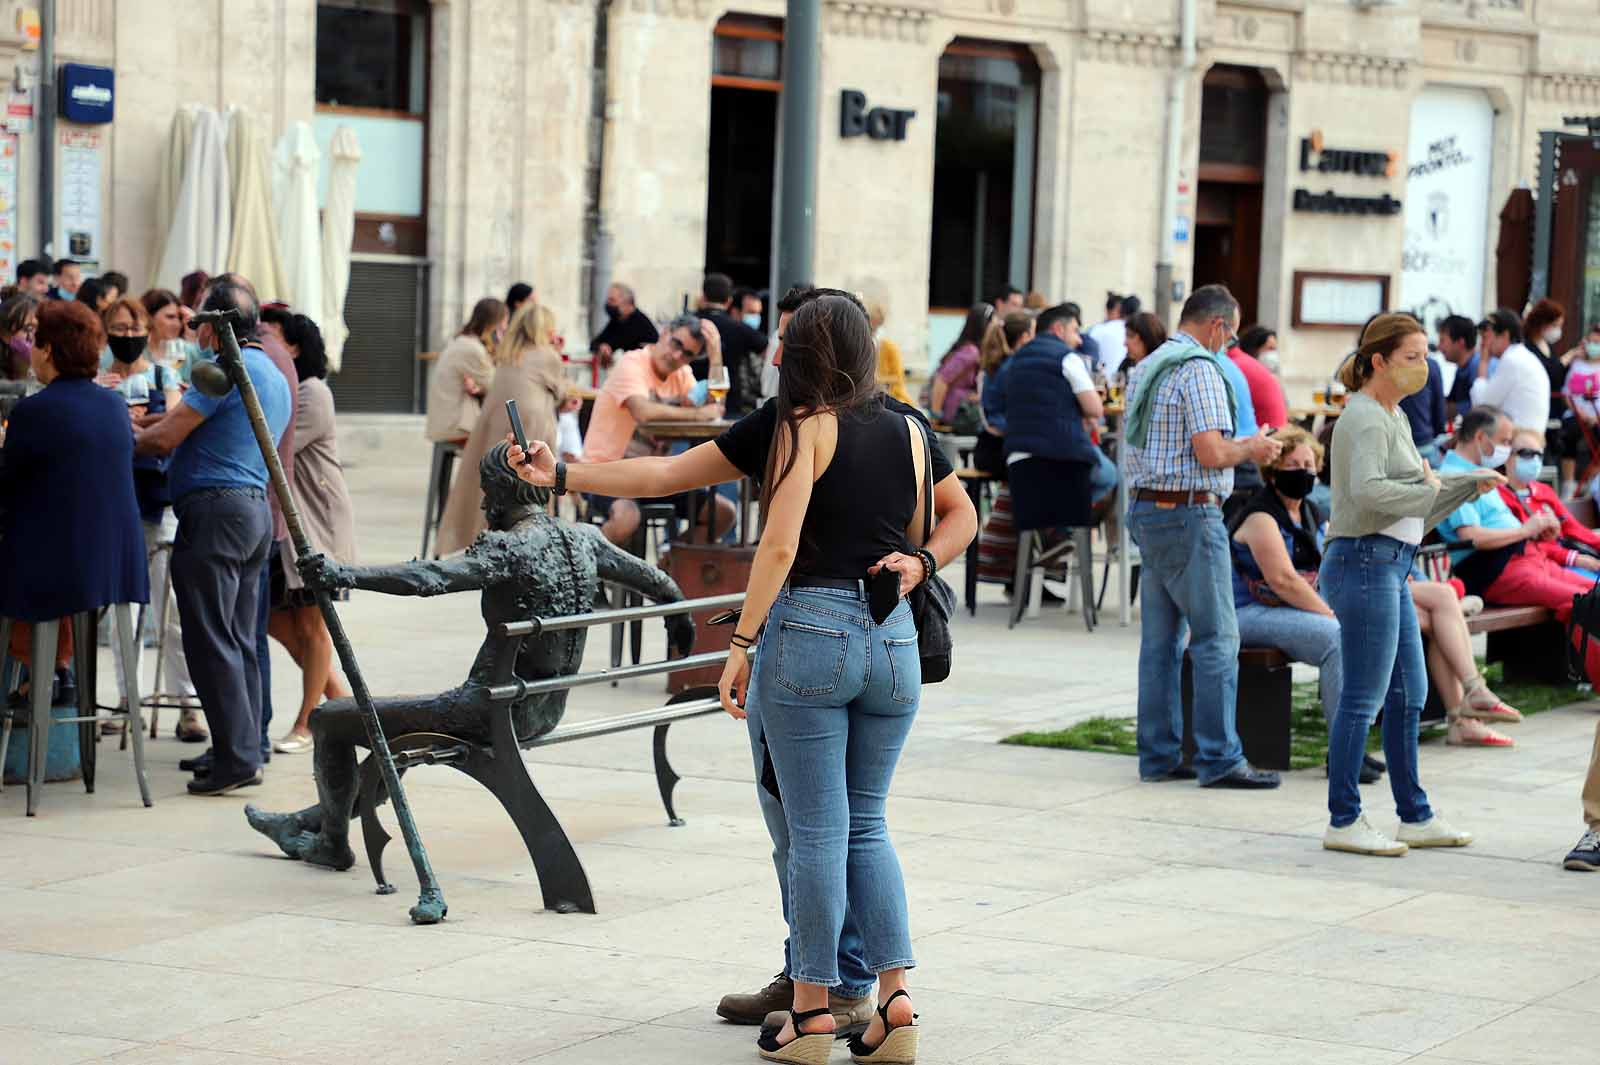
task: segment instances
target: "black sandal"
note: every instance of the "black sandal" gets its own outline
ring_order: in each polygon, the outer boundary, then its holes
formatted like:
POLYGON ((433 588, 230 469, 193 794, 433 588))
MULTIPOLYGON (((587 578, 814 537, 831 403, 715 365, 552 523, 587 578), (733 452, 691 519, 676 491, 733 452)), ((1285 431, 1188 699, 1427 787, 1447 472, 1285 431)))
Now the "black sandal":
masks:
POLYGON ((891 1025, 887 1015, 889 1006, 898 998, 910 998, 906 990, 902 989, 893 993, 877 1011, 884 1024, 885 1036, 876 1047, 869 1047, 862 1036, 853 1037, 848 1043, 852 1061, 858 1065, 914 1065, 918 1046, 917 1014, 913 1013, 913 1022, 897 1027, 891 1025))
POLYGON ((831 1014, 831 1009, 826 1007, 797 1014, 793 1009, 788 1011, 797 1037, 786 1044, 779 1044, 777 1040, 782 1027, 763 1027, 758 1040, 758 1051, 762 1059, 794 1065, 825 1065, 835 1042, 836 1033, 832 1031, 824 1033, 804 1033, 801 1028, 802 1023, 818 1017, 831 1014))

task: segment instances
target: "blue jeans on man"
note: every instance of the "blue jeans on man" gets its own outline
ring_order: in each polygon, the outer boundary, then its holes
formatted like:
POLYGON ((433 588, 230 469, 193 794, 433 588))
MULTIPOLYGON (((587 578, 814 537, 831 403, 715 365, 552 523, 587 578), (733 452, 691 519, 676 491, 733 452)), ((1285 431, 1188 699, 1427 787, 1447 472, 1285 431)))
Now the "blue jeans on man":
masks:
POLYGON ((1187 632, 1187 649, 1193 669, 1193 733, 1197 749, 1193 765, 1202 786, 1220 780, 1246 763, 1235 726, 1239 637, 1233 599, 1231 554, 1220 508, 1137 501, 1130 510, 1129 529, 1141 552, 1141 640, 1139 664, 1137 735, 1141 778, 1157 781, 1179 767, 1183 759, 1182 667, 1187 632))

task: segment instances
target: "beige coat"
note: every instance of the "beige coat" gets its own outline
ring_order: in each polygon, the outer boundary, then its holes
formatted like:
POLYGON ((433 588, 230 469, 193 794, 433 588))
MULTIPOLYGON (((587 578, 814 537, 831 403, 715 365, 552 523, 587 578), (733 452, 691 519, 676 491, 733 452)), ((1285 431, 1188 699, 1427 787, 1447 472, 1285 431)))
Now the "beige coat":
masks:
MULTIPOLYGON (((334 399, 324 379, 308 378, 299 381, 294 441, 293 494, 302 525, 315 550, 340 563, 353 563, 356 557, 353 507, 338 455, 334 399)), ((280 553, 290 587, 301 587, 292 546, 280 553)))
POLYGON ((426 435, 431 442, 458 440, 468 436, 475 427, 482 402, 466 390, 465 379, 470 377, 487 392, 495 371, 487 350, 479 338, 471 336, 456 336, 444 349, 433 368, 428 389, 426 435))
POLYGON ((560 357, 550 348, 527 349, 518 362, 499 366, 484 400, 483 408, 453 472, 450 493, 438 535, 438 553, 443 556, 467 548, 487 524, 481 508, 482 493, 478 469, 485 452, 496 443, 503 441, 511 429, 505 407, 506 401, 515 398, 528 441, 541 440, 555 448, 557 432, 557 414, 569 386, 560 357))

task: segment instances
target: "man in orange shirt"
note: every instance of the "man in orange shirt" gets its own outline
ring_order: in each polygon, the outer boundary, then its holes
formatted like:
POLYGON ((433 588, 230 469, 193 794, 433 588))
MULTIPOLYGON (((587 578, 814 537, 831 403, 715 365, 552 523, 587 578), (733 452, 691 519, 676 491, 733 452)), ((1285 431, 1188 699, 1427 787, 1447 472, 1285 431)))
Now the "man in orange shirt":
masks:
MULTIPOLYGON (((584 444, 585 462, 608 462, 623 458, 639 424, 654 421, 717 421, 723 416, 721 404, 692 405, 689 396, 696 383, 688 364, 704 352, 714 368, 722 366, 720 337, 712 321, 689 315, 677 316, 654 344, 619 356, 596 398, 584 444)), ((589 494, 592 511, 604 515, 603 533, 613 544, 625 545, 639 527, 640 513, 634 500, 589 494)), ((732 508, 716 496, 719 527, 732 527, 732 508)))

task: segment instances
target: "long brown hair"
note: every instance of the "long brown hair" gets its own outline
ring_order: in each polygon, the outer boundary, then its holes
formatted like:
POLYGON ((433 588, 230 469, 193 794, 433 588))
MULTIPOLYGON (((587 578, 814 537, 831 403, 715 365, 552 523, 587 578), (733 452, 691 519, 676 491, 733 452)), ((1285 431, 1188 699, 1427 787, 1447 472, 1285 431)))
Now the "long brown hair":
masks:
POLYGON ((879 396, 876 380, 876 354, 867 315, 861 303, 852 294, 835 289, 819 289, 793 313, 782 338, 783 353, 776 401, 776 427, 769 452, 761 502, 764 514, 780 484, 795 468, 800 423, 809 417, 829 412, 844 418, 860 411, 879 396), (779 453, 785 455, 779 469, 779 453))
POLYGON ((1390 356, 1407 336, 1415 334, 1426 335, 1424 328, 1416 318, 1403 312, 1387 312, 1370 319, 1360 334, 1357 350, 1340 368, 1339 377, 1342 384, 1352 393, 1359 391, 1374 375, 1373 357, 1377 355, 1390 356))
POLYGON ((980 365, 984 373, 993 374, 1014 351, 1033 325, 1034 317, 1024 312, 1008 312, 1001 320, 991 322, 980 345, 980 365))
POLYGON ((456 335, 480 338, 494 329, 507 314, 507 305, 502 301, 493 297, 480 299, 474 306, 469 318, 456 335))

